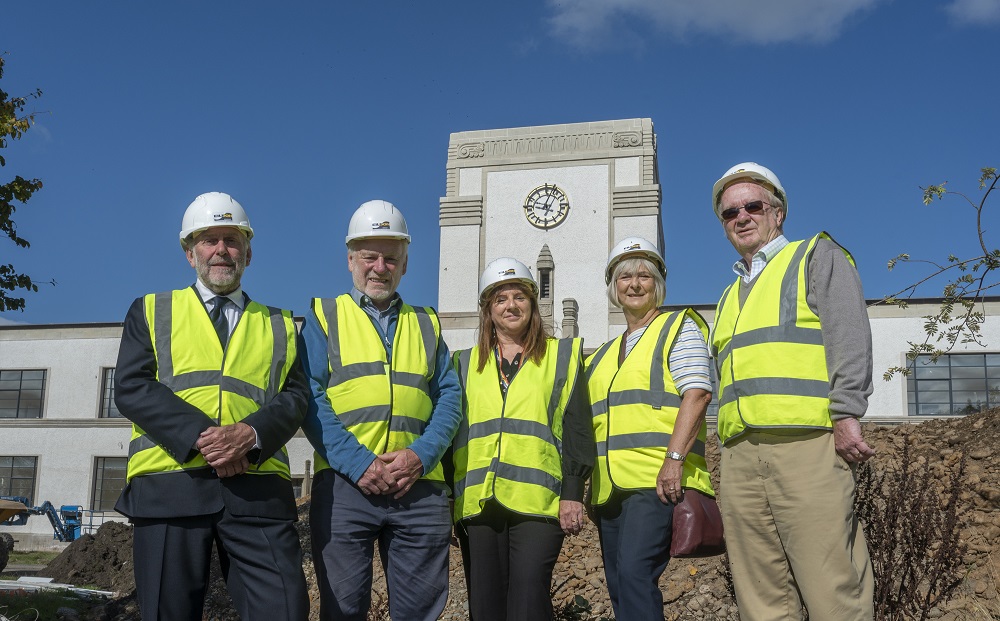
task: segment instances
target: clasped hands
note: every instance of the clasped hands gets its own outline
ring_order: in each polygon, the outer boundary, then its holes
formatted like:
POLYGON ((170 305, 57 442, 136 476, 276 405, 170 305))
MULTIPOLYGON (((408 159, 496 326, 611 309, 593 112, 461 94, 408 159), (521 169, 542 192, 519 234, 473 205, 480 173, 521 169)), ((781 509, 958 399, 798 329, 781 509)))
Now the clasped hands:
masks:
POLYGON ((413 485, 424 473, 423 465, 415 452, 410 449, 405 449, 377 455, 356 484, 367 495, 393 495, 394 499, 399 499, 407 493, 413 485))
POLYGON ((244 423, 237 423, 232 425, 210 427, 202 432, 195 444, 195 448, 203 455, 208 463, 220 478, 225 478, 245 473, 249 468, 250 464, 246 456, 249 451, 253 449, 256 442, 256 435, 252 427, 244 423))

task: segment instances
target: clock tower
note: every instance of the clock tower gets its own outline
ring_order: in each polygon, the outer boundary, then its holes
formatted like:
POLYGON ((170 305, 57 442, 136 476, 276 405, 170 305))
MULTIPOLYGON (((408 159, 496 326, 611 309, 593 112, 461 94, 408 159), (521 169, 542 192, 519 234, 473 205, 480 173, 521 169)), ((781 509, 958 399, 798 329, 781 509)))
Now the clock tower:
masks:
POLYGON ((474 345, 478 323, 478 279, 485 264, 501 256, 513 257, 529 267, 540 288, 540 308, 546 329, 552 336, 583 336, 588 352, 624 330, 623 313, 608 303, 604 273, 607 255, 613 243, 627 236, 641 236, 663 248, 655 138, 651 119, 623 120, 452 133, 449 144, 446 195, 440 199, 441 241, 438 308, 445 340, 453 351, 474 345))

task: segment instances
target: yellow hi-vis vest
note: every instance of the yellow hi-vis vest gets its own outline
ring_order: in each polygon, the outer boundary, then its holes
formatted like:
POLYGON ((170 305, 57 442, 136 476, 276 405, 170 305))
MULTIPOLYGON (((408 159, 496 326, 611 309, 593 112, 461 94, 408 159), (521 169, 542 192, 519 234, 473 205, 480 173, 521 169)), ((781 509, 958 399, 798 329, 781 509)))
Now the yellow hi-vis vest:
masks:
MULTIPOLYGON (((144 308, 157 365, 157 380, 222 427, 237 423, 273 399, 283 388, 289 371, 296 358, 296 329, 290 312, 250 301, 241 315, 224 351, 212 322, 197 291, 191 288, 145 295, 144 308)), ((127 468, 127 481, 137 476, 210 467, 200 453, 181 465, 133 423, 127 468)), ((259 466, 252 465, 247 474, 276 474, 290 480, 287 450, 283 448, 259 466)))
MULTIPOLYGON (((739 302, 740 279, 728 287, 718 303, 711 344, 719 375, 719 395, 718 434, 723 444, 737 438, 749 429, 797 428, 808 429, 832 429, 829 411, 829 380, 820 318, 809 307, 807 301, 809 260, 820 238, 834 241, 824 231, 809 240, 791 242, 774 256, 756 278, 742 308, 739 302)), ((841 248, 853 266, 853 258, 845 249, 841 248)))
MULTIPOLYGON (((434 309, 401 304, 399 311, 392 349, 392 360, 389 364, 386 348, 370 317, 348 293, 333 299, 313 299, 313 307, 316 318, 327 337, 330 378, 326 392, 333 411, 360 443, 377 454, 405 449, 421 435, 429 422, 433 408, 429 386, 436 369, 437 346, 440 336, 440 323, 434 309)), ((437 481, 445 481, 440 463, 421 478, 437 481)), ((329 463, 317 453, 315 473, 330 468, 329 463)))
POLYGON ((581 364, 582 338, 547 339, 545 353, 540 364, 525 359, 508 387, 506 399, 502 396, 496 362, 492 352, 480 352, 478 347, 455 353, 454 361, 463 389, 463 418, 453 443, 455 490, 454 515, 455 521, 478 515, 491 497, 507 509, 521 514, 558 519, 562 477, 562 458, 563 416, 573 390, 581 364), (482 354, 489 357, 482 373, 476 371, 482 354))
MULTIPOLYGON (((594 504, 600 505, 608 502, 614 488, 625 490, 655 489, 657 476, 663 464, 679 410, 681 399, 668 366, 669 356, 685 318, 691 318, 700 328, 704 337, 708 335, 707 323, 694 309, 684 309, 655 317, 619 367, 618 358, 624 335, 606 343, 587 359, 585 366, 597 445, 597 462, 592 478, 594 504)), ((714 496, 705 458, 707 427, 703 421, 694 445, 684 461, 681 485, 714 496)))

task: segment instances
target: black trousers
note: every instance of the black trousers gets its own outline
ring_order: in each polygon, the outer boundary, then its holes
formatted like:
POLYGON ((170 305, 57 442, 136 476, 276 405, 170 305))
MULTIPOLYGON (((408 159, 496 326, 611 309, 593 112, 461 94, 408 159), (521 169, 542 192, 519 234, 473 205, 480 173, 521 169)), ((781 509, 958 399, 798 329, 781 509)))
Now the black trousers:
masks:
POLYGON ((310 609, 302 565, 302 552, 293 523, 289 520, 248 516, 233 516, 225 510, 212 515, 159 519, 134 518, 133 551, 138 602, 143 619, 163 621, 201 621, 209 576, 212 545, 217 547, 224 577, 235 606, 243 621, 306 621, 310 609))
POLYGON ((564 535, 557 520, 519 515, 493 502, 489 502, 480 515, 459 522, 456 528, 463 554, 463 560, 469 596, 469 608, 472 621, 550 621, 553 617, 551 598, 551 586, 553 569, 563 542, 564 535))

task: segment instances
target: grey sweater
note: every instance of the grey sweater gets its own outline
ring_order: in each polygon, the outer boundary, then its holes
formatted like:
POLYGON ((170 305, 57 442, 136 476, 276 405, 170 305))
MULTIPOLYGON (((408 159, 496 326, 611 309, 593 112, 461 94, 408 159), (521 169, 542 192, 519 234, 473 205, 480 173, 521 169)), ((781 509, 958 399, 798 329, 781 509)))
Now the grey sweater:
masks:
MULTIPOLYGON (((873 354, 870 323, 866 308, 860 277, 837 244, 826 239, 819 239, 807 268, 808 281, 807 304, 821 319, 825 353, 830 382, 830 412, 832 421, 850 416, 861 417, 867 411, 868 397, 873 393, 873 354)), ((741 281, 739 295, 741 308, 757 278, 748 283, 741 281)))

